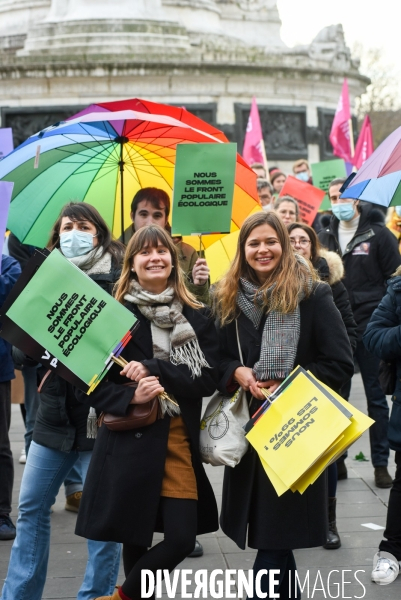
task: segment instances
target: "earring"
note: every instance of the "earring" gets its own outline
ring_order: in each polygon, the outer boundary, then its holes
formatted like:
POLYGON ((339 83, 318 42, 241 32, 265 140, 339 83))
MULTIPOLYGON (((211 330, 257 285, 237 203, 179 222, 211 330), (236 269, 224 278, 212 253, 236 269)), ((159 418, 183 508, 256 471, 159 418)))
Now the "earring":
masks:
POLYGON ((135 269, 133 268, 130 270, 134 273, 135 273, 135 269))

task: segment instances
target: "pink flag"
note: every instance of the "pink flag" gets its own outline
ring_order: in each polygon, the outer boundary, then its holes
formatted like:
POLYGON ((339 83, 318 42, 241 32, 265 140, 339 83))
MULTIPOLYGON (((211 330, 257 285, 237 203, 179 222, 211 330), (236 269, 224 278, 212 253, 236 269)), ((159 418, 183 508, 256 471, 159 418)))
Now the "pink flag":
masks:
POLYGON ((329 138, 332 145, 334 155, 345 160, 347 162, 352 162, 353 150, 351 147, 351 116, 349 98, 347 79, 344 79, 342 90, 334 118, 329 138))
POLYGON ((265 163, 263 149, 262 150, 263 140, 262 130, 261 126, 259 113, 255 97, 253 97, 251 109, 247 125, 243 151, 243 159, 250 165, 257 162, 263 164, 265 163))
POLYGON ((355 154, 353 158, 353 164, 358 170, 363 164, 370 156, 373 152, 373 140, 371 124, 370 119, 368 115, 366 115, 363 122, 356 146, 355 150, 355 154))

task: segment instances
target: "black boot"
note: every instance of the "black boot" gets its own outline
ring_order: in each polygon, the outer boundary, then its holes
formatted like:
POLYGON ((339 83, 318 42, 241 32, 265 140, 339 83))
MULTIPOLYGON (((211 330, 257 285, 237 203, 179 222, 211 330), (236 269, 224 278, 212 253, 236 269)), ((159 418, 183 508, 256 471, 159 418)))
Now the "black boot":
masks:
POLYGON ((347 468, 345 464, 345 460, 342 456, 336 461, 337 463, 337 479, 340 480, 348 479, 347 468))
POLYGON ((326 549, 338 549, 341 545, 341 541, 337 530, 336 523, 336 498, 329 498, 328 510, 329 522, 329 529, 327 541, 323 547, 326 549))

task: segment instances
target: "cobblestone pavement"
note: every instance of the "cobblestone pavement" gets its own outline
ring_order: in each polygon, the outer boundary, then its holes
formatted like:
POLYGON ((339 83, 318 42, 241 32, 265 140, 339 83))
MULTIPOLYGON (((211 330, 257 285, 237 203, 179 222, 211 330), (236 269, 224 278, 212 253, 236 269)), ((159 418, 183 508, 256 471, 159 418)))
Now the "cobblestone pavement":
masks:
MULTIPOLYGON (((348 479, 338 483, 338 524, 343 546, 339 550, 329 551, 319 548, 295 551, 300 581, 304 581, 309 570, 309 593, 307 584, 301 597, 319 600, 325 598, 364 598, 368 600, 394 600, 401 597, 401 578, 389 586, 378 586, 370 582, 372 561, 384 529, 374 530, 363 525, 369 523, 384 527, 389 491, 374 487, 373 470, 370 462, 357 462, 353 457, 361 451, 370 457, 368 435, 366 434, 350 449, 348 461, 348 479), (363 586, 355 578, 356 570, 361 570, 357 575, 363 586)), ((84 540, 74 535, 75 514, 64 511, 63 489, 57 499, 52 517, 51 549, 47 580, 43 599, 75 599, 83 576, 86 560, 86 546, 84 540)), ((205 549, 203 558, 187 558, 179 567, 192 570, 203 569, 247 569, 252 568, 255 552, 251 550, 242 551, 220 531, 199 537, 205 549)), ((18 406, 13 406, 11 432, 12 449, 15 461, 15 479, 12 518, 16 520, 18 496, 23 469, 18 460, 23 443, 23 425, 18 406)), ((367 410, 360 375, 355 375, 351 401, 362 410, 367 410)), ((220 504, 223 469, 208 467, 207 472, 214 488, 217 499, 220 504)), ((5 579, 11 543, 2 541, 0 545, 0 583, 5 579)), ((392 454, 389 469, 393 476, 395 471, 394 459, 392 454)), ((119 581, 123 581, 123 573, 121 569, 119 581)), ((176 598, 185 597, 177 593, 176 598)), ((156 542, 161 536, 155 536, 156 542)))

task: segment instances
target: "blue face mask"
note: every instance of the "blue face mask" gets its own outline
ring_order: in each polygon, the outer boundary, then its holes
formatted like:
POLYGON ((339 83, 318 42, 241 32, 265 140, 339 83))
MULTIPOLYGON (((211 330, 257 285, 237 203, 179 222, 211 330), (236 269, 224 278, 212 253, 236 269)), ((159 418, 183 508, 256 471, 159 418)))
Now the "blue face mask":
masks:
POLYGON ((350 221, 355 215, 355 210, 353 202, 348 202, 350 203, 331 204, 331 209, 334 215, 340 220, 346 221, 350 221))
POLYGON ((94 248, 93 239, 97 234, 94 235, 73 229, 60 235, 60 247, 64 256, 68 258, 72 258, 86 254, 94 248))
POLYGON ((396 206, 395 209, 396 214, 401 217, 401 206, 396 206))
POLYGON ((308 173, 304 171, 305 172, 302 172, 298 173, 294 176, 298 179, 304 182, 308 182, 309 181, 309 177, 308 173))

